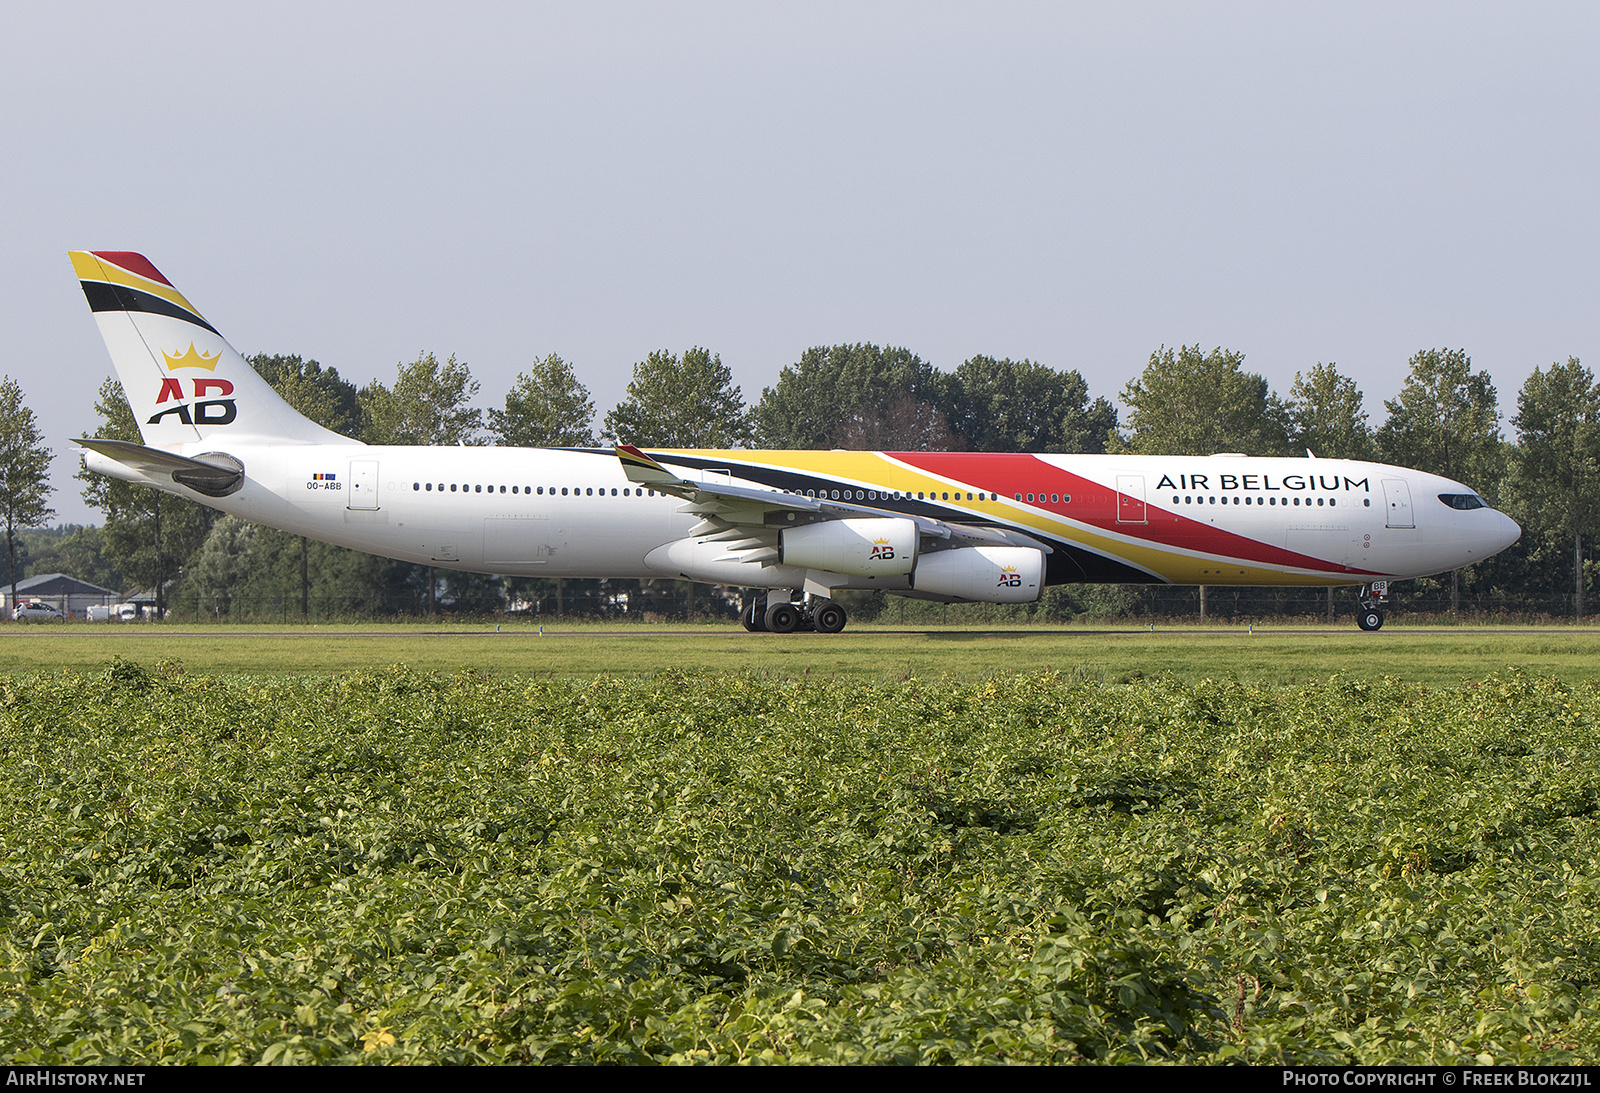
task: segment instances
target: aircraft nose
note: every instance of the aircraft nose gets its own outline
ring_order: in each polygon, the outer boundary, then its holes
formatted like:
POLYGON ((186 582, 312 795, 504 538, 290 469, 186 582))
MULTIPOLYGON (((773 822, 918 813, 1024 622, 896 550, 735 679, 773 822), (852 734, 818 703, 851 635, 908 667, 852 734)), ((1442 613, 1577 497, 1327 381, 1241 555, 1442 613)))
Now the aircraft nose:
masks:
POLYGON ((1495 530, 1493 539, 1494 543, 1493 552, 1497 552, 1505 549, 1518 541, 1522 533, 1522 529, 1513 519, 1498 511, 1494 514, 1498 517, 1498 526, 1495 530))

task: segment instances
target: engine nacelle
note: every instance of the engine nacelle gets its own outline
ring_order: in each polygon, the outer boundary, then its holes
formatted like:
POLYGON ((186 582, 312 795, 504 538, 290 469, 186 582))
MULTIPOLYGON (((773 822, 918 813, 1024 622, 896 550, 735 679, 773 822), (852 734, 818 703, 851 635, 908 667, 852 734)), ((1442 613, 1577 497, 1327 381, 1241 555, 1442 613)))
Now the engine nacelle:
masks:
POLYGON ((927 553, 919 560, 911 577, 911 585, 916 592, 968 601, 1000 603, 1029 603, 1039 599, 1043 586, 1044 554, 1037 549, 1009 546, 975 546, 927 553))
POLYGON ((781 536, 781 556, 783 564, 840 574, 866 576, 895 576, 909 574, 915 565, 918 536, 915 521, 902 518, 860 518, 828 521, 784 530, 781 536))

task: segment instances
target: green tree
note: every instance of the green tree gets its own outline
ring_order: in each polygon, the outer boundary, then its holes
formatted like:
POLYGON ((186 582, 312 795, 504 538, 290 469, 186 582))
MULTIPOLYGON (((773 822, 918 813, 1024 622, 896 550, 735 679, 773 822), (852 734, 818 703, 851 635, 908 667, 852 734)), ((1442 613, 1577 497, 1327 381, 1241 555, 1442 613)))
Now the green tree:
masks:
POLYGON ((1287 412, 1262 376, 1242 371, 1243 354, 1218 348, 1202 355, 1199 344, 1172 349, 1164 346, 1154 352, 1140 377, 1125 384, 1121 400, 1129 407, 1127 448, 1138 454, 1207 455, 1223 452, 1240 452, 1263 457, 1288 454, 1287 412))
MULTIPOLYGON (((166 584, 172 578, 203 541, 211 523, 213 510, 150 487, 96 474, 82 468, 76 476, 86 484, 81 493, 87 503, 105 513, 102 552, 111 565, 128 580, 153 587, 158 612, 166 612, 166 584)), ((103 422, 91 436, 142 443, 142 439, 120 383, 108 377, 100 387, 95 408, 103 422)))
POLYGON ((361 438, 372 444, 413 445, 472 445, 481 443, 482 411, 469 405, 480 389, 467 366, 452 355, 442 364, 432 352, 420 355, 414 362, 398 364, 395 385, 388 389, 376 380, 361 389, 358 396, 364 413, 365 435, 361 438))
POLYGON ((76 525, 58 525, 25 530, 19 537, 19 545, 27 547, 26 558, 19 567, 24 574, 64 573, 108 589, 122 589, 124 582, 122 576, 102 555, 103 534, 101 528, 76 525))
POLYGON ((551 354, 518 376, 506 398, 503 410, 488 410, 489 428, 498 444, 525 447, 587 447, 595 444, 591 428, 594 415, 594 405, 587 389, 577 378, 573 368, 558 355, 551 354))
POLYGON ((16 534, 22 529, 40 526, 56 514, 46 502, 53 490, 49 483, 50 450, 43 443, 34 412, 27 404, 19 385, 9 376, 0 381, 0 485, 6 525, 12 604, 16 603, 18 572, 16 556, 16 534))
POLYGON ((258 528, 239 516, 227 515, 217 520, 186 568, 186 590, 196 599, 199 611, 221 617, 229 614, 234 597, 246 588, 252 573, 252 549, 258 528))
POLYGON ((1117 425, 1117 412, 1108 400, 1099 398, 1090 403, 1086 381, 1078 371, 1059 371, 1032 361, 997 360, 987 356, 974 356, 958 367, 948 390, 948 418, 963 447, 972 451, 1102 453, 1117 425))
POLYGON ((696 346, 679 356, 666 351, 652 352, 645 361, 636 363, 625 397, 604 419, 605 437, 622 442, 665 448, 748 448, 753 435, 750 412, 746 407, 740 390, 718 356, 696 346))
POLYGON ((1368 460, 1374 455, 1373 440, 1362 393, 1353 379, 1340 374, 1335 364, 1317 363, 1306 373, 1296 373, 1287 404, 1292 451, 1308 451, 1325 458, 1368 460))
POLYGON ((926 405, 943 417, 951 380, 908 349, 859 344, 808 348, 796 364, 783 368, 776 385, 765 389, 754 413, 760 445, 767 448, 822 449, 851 446, 844 436, 896 432, 893 420, 886 426, 871 426, 873 418, 899 418, 901 423, 921 423, 924 432, 933 418, 917 404, 926 405))
POLYGON ((1492 499, 1496 497, 1503 454, 1496 389, 1486 371, 1473 372, 1470 357, 1462 350, 1432 350, 1420 351, 1411 358, 1409 374, 1397 398, 1385 402, 1388 418, 1374 436, 1380 457, 1387 462, 1444 476, 1473 486, 1492 499))
POLYGON ((246 359, 251 365, 291 407, 304 416, 336 433, 353 438, 359 437, 363 431, 362 408, 357 387, 343 379, 335 368, 325 368, 314 360, 303 360, 299 355, 278 355, 256 354, 246 359))
POLYGON ((1547 372, 1535 369, 1518 394, 1518 410, 1512 421, 1520 440, 1513 454, 1511 476, 1521 518, 1543 529, 1549 536, 1567 538, 1571 541, 1574 570, 1574 611, 1580 618, 1584 612, 1583 539, 1600 531, 1600 391, 1591 372, 1574 357, 1564 364, 1554 363, 1547 372))

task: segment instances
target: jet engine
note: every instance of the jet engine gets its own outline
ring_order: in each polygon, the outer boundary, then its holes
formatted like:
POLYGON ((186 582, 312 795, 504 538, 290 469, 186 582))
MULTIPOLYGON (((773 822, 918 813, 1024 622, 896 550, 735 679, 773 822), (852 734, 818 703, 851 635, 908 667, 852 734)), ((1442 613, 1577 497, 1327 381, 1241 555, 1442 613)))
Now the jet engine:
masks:
POLYGON ((1041 551, 1026 547, 998 546, 977 546, 951 549, 924 554, 918 561, 909 581, 917 593, 967 601, 1001 603, 1029 603, 1039 599, 1043 586, 1044 555, 1041 551))
POLYGON ((860 518, 828 521, 784 530, 781 536, 781 559, 783 564, 840 574, 862 576, 898 576, 910 573, 915 565, 918 536, 915 521, 902 518, 860 518))

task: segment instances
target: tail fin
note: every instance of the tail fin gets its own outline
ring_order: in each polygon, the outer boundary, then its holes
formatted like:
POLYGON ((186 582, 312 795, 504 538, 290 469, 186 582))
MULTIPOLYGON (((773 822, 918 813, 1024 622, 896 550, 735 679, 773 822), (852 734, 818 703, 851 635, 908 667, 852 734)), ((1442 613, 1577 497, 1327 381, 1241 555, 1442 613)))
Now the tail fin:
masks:
POLYGON ((146 258, 134 252, 72 251, 70 256, 146 445, 166 449, 202 441, 271 439, 292 443, 355 443, 301 416, 281 398, 146 258))

